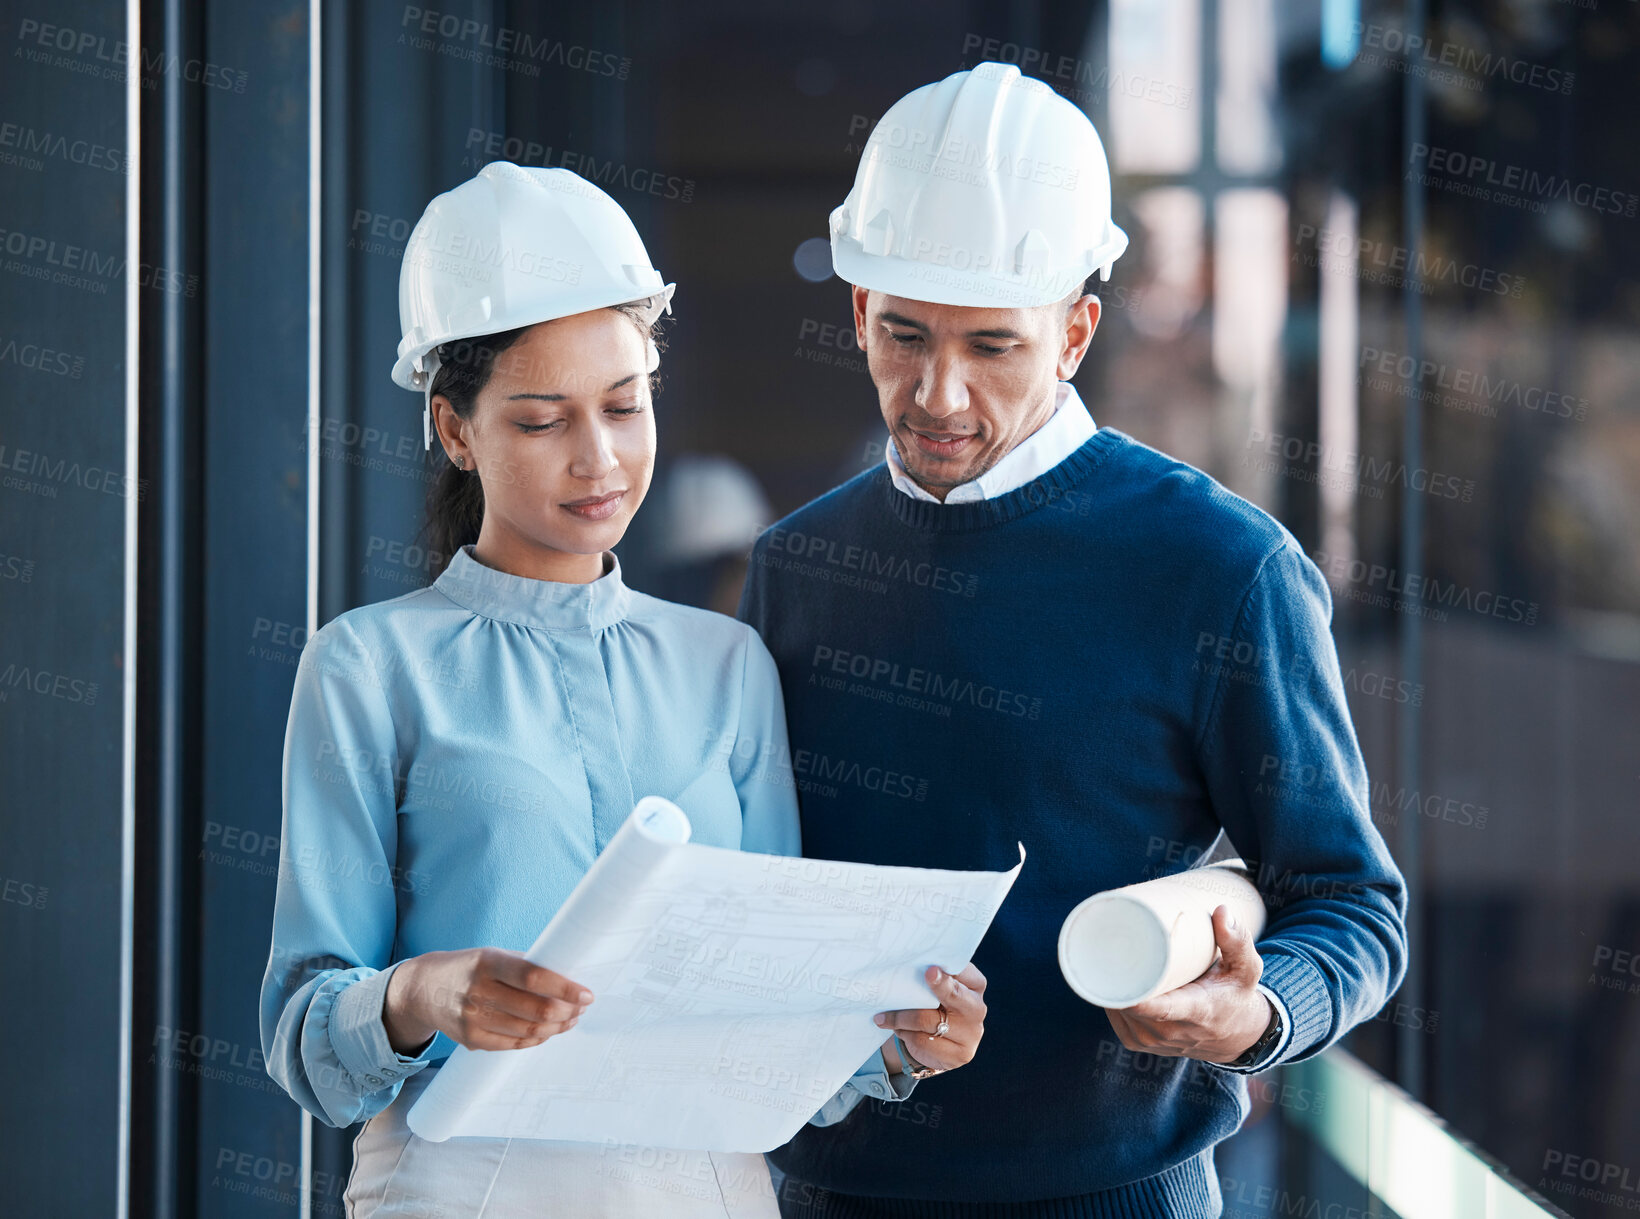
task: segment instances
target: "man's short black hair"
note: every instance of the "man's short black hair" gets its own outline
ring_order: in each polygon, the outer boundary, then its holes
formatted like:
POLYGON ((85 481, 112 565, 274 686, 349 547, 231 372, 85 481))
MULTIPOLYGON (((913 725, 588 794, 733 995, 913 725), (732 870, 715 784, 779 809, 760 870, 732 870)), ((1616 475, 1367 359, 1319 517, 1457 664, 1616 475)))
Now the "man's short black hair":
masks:
POLYGON ((1075 289, 1066 297, 1063 303, 1065 313, 1068 314, 1079 300, 1084 296, 1090 294, 1096 294, 1096 279, 1097 273, 1089 276, 1075 289))

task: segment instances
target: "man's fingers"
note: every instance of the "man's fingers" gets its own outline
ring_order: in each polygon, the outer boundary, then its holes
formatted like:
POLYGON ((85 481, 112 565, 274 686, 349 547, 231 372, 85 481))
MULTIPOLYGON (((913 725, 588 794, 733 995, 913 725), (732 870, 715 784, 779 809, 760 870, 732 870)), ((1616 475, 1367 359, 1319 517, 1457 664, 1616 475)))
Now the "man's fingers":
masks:
POLYGON ((1121 1009, 1131 1021, 1155 1024, 1165 1024, 1177 1018, 1177 1010, 1179 1006, 1178 990, 1161 993, 1146 1001, 1121 1009))
POLYGON ((1211 1015, 1214 1001, 1211 994, 1197 983, 1190 983, 1123 1010, 1129 1015, 1134 1023, 1157 1028, 1172 1026, 1194 1028, 1202 1023, 1203 1018, 1211 1015))
POLYGON ((1154 1026, 1144 1021, 1131 1018, 1132 1009, 1105 1009, 1113 1030, 1124 1047, 1136 1053, 1147 1053, 1163 1056, 1177 1056, 1181 1051, 1161 1041, 1154 1026))
POLYGON ((1109 1021, 1114 1031, 1123 1045, 1132 1048, 1131 1035, 1131 1025, 1129 1019, 1121 1010, 1113 1009, 1105 1009, 1109 1021))
POLYGON ((1221 905, 1213 911, 1212 924, 1221 959, 1201 978, 1141 1003, 1117 1010, 1105 1009, 1114 1031, 1127 1049, 1167 1057, 1196 1056, 1199 1049, 1221 1042, 1225 1013, 1238 1009, 1240 988, 1250 989, 1262 973, 1262 962, 1256 950, 1252 934, 1245 925, 1237 925, 1228 906, 1221 905))
POLYGON ((1244 976, 1256 982, 1262 971, 1262 962, 1255 949, 1252 937, 1247 927, 1236 920, 1229 906, 1222 905, 1215 909, 1212 920, 1216 942, 1222 955, 1222 971, 1238 978, 1244 976))

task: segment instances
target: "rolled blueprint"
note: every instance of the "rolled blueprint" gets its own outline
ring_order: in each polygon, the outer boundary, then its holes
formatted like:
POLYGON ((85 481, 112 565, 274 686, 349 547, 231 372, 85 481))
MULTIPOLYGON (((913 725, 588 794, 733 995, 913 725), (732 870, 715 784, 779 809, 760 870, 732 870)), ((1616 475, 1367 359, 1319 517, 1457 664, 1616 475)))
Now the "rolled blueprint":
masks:
POLYGON ((1066 981, 1077 994, 1096 1006, 1119 1009, 1130 1007, 1199 978, 1215 961, 1218 953, 1210 917, 1219 904, 1227 905, 1255 939, 1263 932, 1266 910, 1242 860, 1233 859, 1096 894, 1079 904, 1063 923, 1058 943, 1059 962, 1066 981))

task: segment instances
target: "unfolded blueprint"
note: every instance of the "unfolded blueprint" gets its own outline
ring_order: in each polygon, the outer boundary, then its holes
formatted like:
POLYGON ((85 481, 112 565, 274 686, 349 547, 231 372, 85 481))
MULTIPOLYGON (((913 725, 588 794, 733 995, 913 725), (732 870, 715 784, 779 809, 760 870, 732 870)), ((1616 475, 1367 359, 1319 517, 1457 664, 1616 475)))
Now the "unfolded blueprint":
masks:
POLYGON ((689 843, 688 817, 668 800, 644 798, 526 955, 587 988, 596 996, 575 1028, 530 1048, 504 1051, 455 1050, 406 1116, 411 1131, 427 1140, 474 1136, 548 1139, 735 1152, 766 1152, 788 1141, 888 1036, 872 1019, 880 1011, 937 1005, 922 975, 931 963, 955 972, 968 962, 1025 861, 1006 872, 954 872, 769 856, 689 843))

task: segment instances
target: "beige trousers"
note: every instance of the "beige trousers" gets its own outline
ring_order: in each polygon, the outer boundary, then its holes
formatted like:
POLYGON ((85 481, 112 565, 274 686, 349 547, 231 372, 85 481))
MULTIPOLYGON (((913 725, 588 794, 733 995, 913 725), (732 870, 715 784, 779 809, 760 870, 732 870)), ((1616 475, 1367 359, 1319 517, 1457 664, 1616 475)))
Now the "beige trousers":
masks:
POLYGON ((518 1139, 456 1138, 434 1144, 411 1133, 404 1116, 438 1070, 430 1067, 407 1080, 392 1104, 365 1123, 353 1142, 354 1166, 344 1194, 346 1219, 537 1219, 779 1219, 767 1165, 761 1155, 670 1150, 639 1146, 518 1139))

